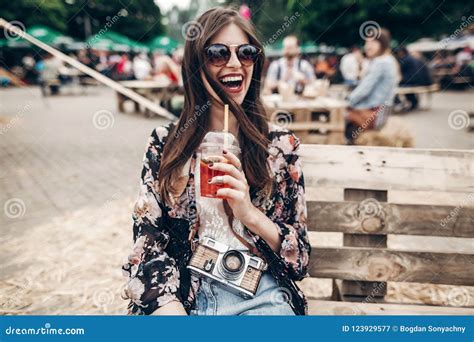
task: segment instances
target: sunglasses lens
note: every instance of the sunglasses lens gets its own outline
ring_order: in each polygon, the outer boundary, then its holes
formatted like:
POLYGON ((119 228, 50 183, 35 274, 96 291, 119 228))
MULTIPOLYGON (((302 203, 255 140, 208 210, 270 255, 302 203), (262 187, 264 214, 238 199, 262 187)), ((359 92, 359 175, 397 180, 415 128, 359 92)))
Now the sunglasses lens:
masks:
POLYGON ((212 45, 207 48, 206 51, 207 60, 212 64, 217 66, 221 66, 226 64, 230 58, 230 52, 228 48, 224 45, 223 45, 215 44, 217 45, 212 45))
POLYGON ((257 59, 259 52, 258 48, 252 45, 247 44, 239 47, 238 52, 237 50, 238 57, 241 63, 245 65, 250 65, 254 64, 257 59))

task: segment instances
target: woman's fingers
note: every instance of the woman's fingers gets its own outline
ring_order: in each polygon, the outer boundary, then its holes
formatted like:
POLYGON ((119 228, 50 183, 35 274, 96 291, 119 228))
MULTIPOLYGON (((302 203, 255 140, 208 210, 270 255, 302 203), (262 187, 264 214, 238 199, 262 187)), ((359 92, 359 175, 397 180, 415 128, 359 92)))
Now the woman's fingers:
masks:
POLYGON ((235 154, 228 150, 224 149, 223 152, 224 155, 227 160, 239 170, 242 170, 242 166, 240 161, 238 157, 235 154))
POLYGON ((218 163, 213 163, 212 166, 208 166, 212 169, 222 171, 234 177, 235 178, 240 180, 247 184, 247 181, 243 173, 236 168, 235 166, 230 164, 217 162, 218 163))
POLYGON ((226 184, 232 187, 232 188, 241 190, 245 191, 246 189, 246 185, 241 181, 229 175, 224 175, 220 176, 216 176, 212 178, 210 184, 218 184, 220 183, 218 178, 222 176, 221 180, 222 178, 221 184, 226 184))
POLYGON ((240 201, 244 199, 245 198, 245 194, 241 191, 230 188, 220 188, 216 193, 217 196, 222 198, 229 199, 237 201, 240 201))

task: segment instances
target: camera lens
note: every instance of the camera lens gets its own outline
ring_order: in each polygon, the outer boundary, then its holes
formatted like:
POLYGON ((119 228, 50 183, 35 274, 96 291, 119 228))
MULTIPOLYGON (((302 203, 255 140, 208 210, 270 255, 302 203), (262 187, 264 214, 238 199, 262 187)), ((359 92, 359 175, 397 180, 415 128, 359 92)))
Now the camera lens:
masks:
POLYGON ((242 271, 244 264, 244 258, 242 254, 238 251, 233 250, 229 251, 228 251, 224 254, 222 262, 224 267, 227 272, 232 273, 238 273, 242 271))

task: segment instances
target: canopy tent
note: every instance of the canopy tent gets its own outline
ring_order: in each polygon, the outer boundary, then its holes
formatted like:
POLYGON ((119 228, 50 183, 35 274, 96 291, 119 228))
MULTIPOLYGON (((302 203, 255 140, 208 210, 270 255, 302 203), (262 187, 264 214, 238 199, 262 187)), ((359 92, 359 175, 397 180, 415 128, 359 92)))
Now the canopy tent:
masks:
MULTIPOLYGON (((26 32, 35 38, 49 45, 55 46, 72 44, 74 41, 74 39, 46 26, 40 25, 35 25, 26 29, 26 32)), ((29 42, 22 38, 16 39, 8 39, 6 45, 6 46, 11 47, 30 47, 31 45, 29 42)))
POLYGON ((122 34, 112 31, 107 31, 103 33, 98 33, 89 37, 87 40, 86 45, 88 47, 100 50, 117 51, 149 51, 148 47, 144 44, 133 40, 122 34))
POLYGON ((158 50, 163 51, 167 53, 169 53, 176 49, 179 45, 180 44, 176 41, 166 36, 158 36, 148 41, 148 45, 152 51, 158 50))
MULTIPOLYGON (((327 54, 331 54, 335 53, 341 55, 347 52, 346 48, 330 46, 323 44, 318 46, 313 42, 303 42, 300 46, 302 54, 314 54, 318 53, 327 54)), ((282 56, 282 49, 283 51, 282 41, 279 41, 273 44, 265 46, 265 52, 266 56, 271 57, 277 57, 282 56)))
POLYGON ((455 50, 460 48, 469 47, 474 50, 474 35, 468 35, 460 37, 448 37, 440 41, 436 41, 430 38, 423 38, 419 40, 407 45, 407 49, 410 51, 427 52, 443 50, 455 50))

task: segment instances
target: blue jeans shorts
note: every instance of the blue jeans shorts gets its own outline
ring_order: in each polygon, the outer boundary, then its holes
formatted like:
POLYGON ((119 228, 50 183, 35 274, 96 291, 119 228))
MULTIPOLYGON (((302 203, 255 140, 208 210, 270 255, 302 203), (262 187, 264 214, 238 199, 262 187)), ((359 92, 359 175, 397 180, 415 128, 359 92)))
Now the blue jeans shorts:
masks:
POLYGON ((288 303, 289 297, 287 290, 278 286, 274 278, 269 272, 265 272, 262 276, 255 298, 247 299, 232 293, 220 287, 214 283, 210 283, 203 279, 199 288, 196 298, 196 308, 190 312, 191 315, 278 315, 295 315, 293 310, 288 303))

